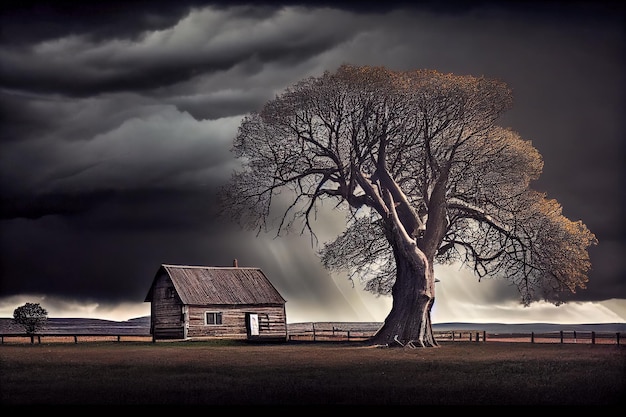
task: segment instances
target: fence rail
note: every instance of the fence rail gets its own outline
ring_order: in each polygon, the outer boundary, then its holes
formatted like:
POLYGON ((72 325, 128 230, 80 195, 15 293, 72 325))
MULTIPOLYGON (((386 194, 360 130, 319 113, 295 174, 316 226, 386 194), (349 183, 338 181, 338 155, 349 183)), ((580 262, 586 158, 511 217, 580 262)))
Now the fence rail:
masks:
MULTIPOLYGON (((433 330, 436 341, 441 342, 458 342, 462 341, 477 342, 517 342, 540 343, 577 343, 600 344, 612 344, 621 345, 621 332, 571 331, 565 331, 542 333, 489 333, 483 330, 433 330)), ((366 340, 374 335, 378 329, 368 328, 348 327, 321 325, 317 323, 310 323, 308 327, 301 325, 289 332, 288 340, 293 341, 359 341, 366 340)))
POLYGON ((31 335, 23 333, 4 333, 0 335, 0 344, 11 343, 29 343, 34 344, 35 342, 41 344, 42 340, 46 342, 53 342, 66 343, 70 342, 77 343, 80 341, 86 342, 101 341, 115 341, 119 342, 126 341, 152 341, 152 335, 146 334, 121 334, 99 333, 78 333, 74 334, 56 333, 44 333, 31 335))
MULTIPOLYGON (((563 331, 543 333, 489 333, 483 330, 434 330, 434 337, 439 342, 515 342, 540 343, 555 343, 610 344, 621 345, 621 332, 571 331, 563 331)), ((146 334, 78 333, 74 334, 54 333, 45 333, 30 335, 23 333, 1 333, 0 338, 0 344, 11 343, 70 343, 102 341, 114 341, 118 342, 131 341, 153 341, 152 335, 146 334)), ((299 325, 289 330, 288 341, 364 341, 373 336, 378 329, 370 326, 356 327, 345 327, 315 323, 309 323, 305 325, 299 325)))

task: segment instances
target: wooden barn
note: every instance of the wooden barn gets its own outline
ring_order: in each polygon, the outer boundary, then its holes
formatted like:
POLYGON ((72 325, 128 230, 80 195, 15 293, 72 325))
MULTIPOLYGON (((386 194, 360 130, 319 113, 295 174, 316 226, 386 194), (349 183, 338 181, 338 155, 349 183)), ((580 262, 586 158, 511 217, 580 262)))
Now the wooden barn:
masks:
POLYGON ((162 264, 157 272, 145 300, 151 303, 151 322, 150 331, 154 340, 171 339, 209 338, 287 341, 287 329, 285 300, 259 268, 239 267, 235 259, 233 267, 186 266, 162 264))

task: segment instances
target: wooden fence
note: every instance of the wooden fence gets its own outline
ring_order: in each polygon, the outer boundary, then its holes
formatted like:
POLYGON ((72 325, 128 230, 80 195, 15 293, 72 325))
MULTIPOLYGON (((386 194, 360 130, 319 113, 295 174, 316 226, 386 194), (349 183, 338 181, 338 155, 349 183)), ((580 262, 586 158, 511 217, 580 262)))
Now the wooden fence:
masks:
POLYGON ((564 331, 541 333, 488 333, 484 331, 435 331, 435 336, 438 341, 461 341, 518 342, 541 343, 562 343, 611 344, 621 345, 621 332, 571 331, 564 331))
MULTIPOLYGON (((483 330, 434 330, 435 339, 439 342, 458 342, 462 341, 477 342, 518 342, 541 343, 577 343, 600 344, 613 344, 620 345, 621 332, 569 331, 564 331, 544 333, 488 333, 483 330)), ((370 324, 346 326, 333 323, 299 323, 290 326, 288 340, 293 341, 363 341, 374 335, 379 327, 370 324)))
POLYGON ((42 340, 49 343, 66 343, 71 342, 75 343, 82 342, 107 341, 115 341, 119 342, 126 341, 152 341, 152 335, 134 334, 121 334, 117 335, 108 333, 84 333, 72 334, 50 333, 45 333, 30 335, 23 333, 5 333, 0 335, 0 344, 11 343, 36 343, 41 344, 42 340))
MULTIPOLYGON (((293 341, 362 341, 366 340, 374 335, 379 327, 372 328, 354 327, 347 327, 332 325, 325 323, 309 323, 308 326, 301 324, 289 330, 288 340, 293 341)), ((486 341, 486 332, 477 330, 451 330, 449 331, 434 331, 436 341, 486 341)))
MULTIPOLYGON (((542 333, 488 333, 483 330, 434 330, 434 337, 439 342, 507 342, 552 343, 614 344, 619 346, 621 342, 621 332, 565 331, 542 333)), ((288 341, 365 341, 376 333, 378 326, 368 323, 347 326, 334 323, 311 323, 289 324, 288 341)), ((70 343, 102 341, 148 341, 153 342, 152 335, 144 334, 81 333, 73 334, 47 333, 30 335, 23 333, 5 333, 0 335, 0 344, 11 343, 70 343)))

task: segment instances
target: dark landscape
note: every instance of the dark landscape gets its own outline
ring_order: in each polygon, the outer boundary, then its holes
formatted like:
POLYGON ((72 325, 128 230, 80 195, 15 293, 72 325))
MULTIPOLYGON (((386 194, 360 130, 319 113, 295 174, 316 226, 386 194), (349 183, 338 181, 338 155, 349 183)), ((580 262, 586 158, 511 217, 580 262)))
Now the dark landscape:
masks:
MULTIPOLYGON (((459 339, 453 342, 441 341, 439 348, 414 349, 380 346, 370 346, 338 338, 334 343, 314 342, 256 343, 228 340, 171 341, 164 343, 151 343, 128 338, 122 343, 83 337, 88 343, 48 343, 43 336, 40 342, 15 342, 6 337, 0 348, 0 403, 4 405, 80 404, 139 405, 163 404, 339 406, 350 405, 623 405, 626 384, 626 348, 624 344, 554 343, 515 343, 514 335, 536 332, 544 333, 573 332, 625 333, 625 323, 568 325, 537 323, 520 325, 461 323, 435 324, 435 332, 456 331, 485 331, 491 339, 500 332, 503 336, 500 343, 476 343, 459 339)), ((44 334, 84 334, 148 335, 150 316, 120 322, 94 319, 50 318, 44 334)), ((380 322, 310 322, 288 324, 290 333, 302 333, 313 326, 317 329, 359 329, 370 332, 376 330, 380 322)), ((2 318, 0 324, 3 334, 21 332, 9 318, 2 318)))
POLYGON ((353 342, 321 343, 253 343, 221 340, 217 341, 171 342, 163 343, 123 342, 5 344, 0 347, 0 403, 4 405, 152 405, 156 404, 187 405, 197 404, 239 406, 334 406, 361 405, 390 407, 397 405, 624 405, 626 347, 613 345, 445 342, 438 348, 390 348, 361 345, 353 342))

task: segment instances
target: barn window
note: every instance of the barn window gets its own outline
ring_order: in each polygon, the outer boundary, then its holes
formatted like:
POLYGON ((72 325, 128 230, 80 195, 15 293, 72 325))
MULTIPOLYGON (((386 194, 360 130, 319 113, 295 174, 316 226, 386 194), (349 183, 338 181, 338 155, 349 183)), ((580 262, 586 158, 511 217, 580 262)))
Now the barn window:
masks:
POLYGON ((168 287, 166 291, 166 297, 169 298, 174 298, 175 295, 175 291, 174 287, 168 287))
POLYGON ((221 325, 222 323, 222 313, 220 312, 206 312, 205 315, 206 324, 209 325, 221 325))

